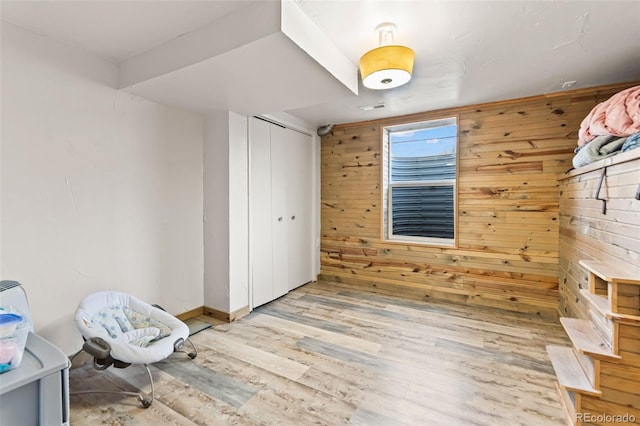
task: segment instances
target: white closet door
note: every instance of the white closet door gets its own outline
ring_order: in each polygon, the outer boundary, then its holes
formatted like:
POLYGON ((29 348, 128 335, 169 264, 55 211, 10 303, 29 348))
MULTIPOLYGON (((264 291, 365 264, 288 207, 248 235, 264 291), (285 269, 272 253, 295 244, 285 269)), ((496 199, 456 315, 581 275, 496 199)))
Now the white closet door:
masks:
POLYGON ((276 125, 271 125, 271 202, 272 224, 272 254, 273 276, 273 287, 274 291, 272 299, 277 298, 287 293, 289 289, 288 268, 288 234, 287 205, 289 199, 287 181, 289 177, 287 171, 291 163, 291 154, 288 149, 289 145, 287 142, 286 129, 276 125))
POLYGON ((289 280, 288 291, 293 289, 312 280, 312 226, 311 222, 312 204, 312 140, 310 136, 288 129, 286 133, 289 156, 287 168, 288 208, 286 218, 288 222, 288 241, 289 253, 288 260, 289 280))
POLYGON ((251 174, 250 181, 251 188, 250 195, 250 236, 252 293, 252 306, 256 307, 273 300, 273 285, 272 238, 272 219, 271 208, 272 204, 271 189, 271 153, 270 130, 271 124, 251 117, 250 122, 250 170, 251 174))

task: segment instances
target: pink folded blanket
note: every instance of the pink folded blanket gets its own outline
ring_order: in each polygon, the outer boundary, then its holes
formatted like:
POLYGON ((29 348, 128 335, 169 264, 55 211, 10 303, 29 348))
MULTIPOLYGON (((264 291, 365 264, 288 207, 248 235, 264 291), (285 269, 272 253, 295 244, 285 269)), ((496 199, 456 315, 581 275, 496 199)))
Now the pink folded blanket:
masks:
POLYGON ((579 136, 578 145, 582 146, 597 137, 602 135, 627 136, 640 131, 640 86, 635 86, 617 93, 607 100, 595 106, 582 122, 579 131, 579 136))

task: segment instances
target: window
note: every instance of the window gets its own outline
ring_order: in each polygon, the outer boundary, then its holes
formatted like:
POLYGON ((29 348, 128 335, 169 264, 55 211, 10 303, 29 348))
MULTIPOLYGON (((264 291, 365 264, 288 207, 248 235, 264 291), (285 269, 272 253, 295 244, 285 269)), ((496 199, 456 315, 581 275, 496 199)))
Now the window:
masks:
POLYGON ((384 172, 384 232, 387 239, 445 245, 455 245, 456 237, 456 192, 457 164, 457 126, 455 117, 416 123, 385 127, 383 132, 384 172))

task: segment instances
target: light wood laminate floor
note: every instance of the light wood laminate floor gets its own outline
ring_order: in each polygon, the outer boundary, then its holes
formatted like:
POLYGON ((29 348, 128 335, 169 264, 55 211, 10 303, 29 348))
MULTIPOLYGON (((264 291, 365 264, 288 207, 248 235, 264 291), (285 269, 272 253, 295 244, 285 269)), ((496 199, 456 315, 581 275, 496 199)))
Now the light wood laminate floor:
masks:
MULTIPOLYGON (((156 388, 156 400, 149 409, 142 409, 135 399, 108 394, 71 396, 71 420, 73 425, 194 425, 460 425, 566 425, 554 386, 554 374, 545 350, 547 344, 569 345, 561 326, 556 322, 526 315, 468 306, 420 301, 372 293, 342 284, 320 282, 306 285, 230 324, 220 324, 192 336, 200 354, 194 361, 179 353, 151 366, 156 388)), ((132 385, 149 389, 146 373, 140 366, 98 372, 87 363, 70 371, 71 391, 99 387, 132 390, 132 385)))

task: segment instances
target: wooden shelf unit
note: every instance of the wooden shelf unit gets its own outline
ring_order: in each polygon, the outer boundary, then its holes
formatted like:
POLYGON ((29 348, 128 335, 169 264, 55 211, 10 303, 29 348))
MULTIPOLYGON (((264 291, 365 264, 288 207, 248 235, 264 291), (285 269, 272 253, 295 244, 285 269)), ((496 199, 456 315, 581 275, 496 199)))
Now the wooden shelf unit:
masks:
POLYGON ((571 424, 580 426, 587 423, 582 421, 588 415, 620 416, 630 420, 623 424, 640 425, 640 269, 590 260, 582 260, 578 263, 588 271, 588 288, 580 291, 588 306, 588 319, 560 318, 561 323, 572 343, 572 347, 547 346, 547 350, 557 377, 557 385, 563 407, 571 424))

